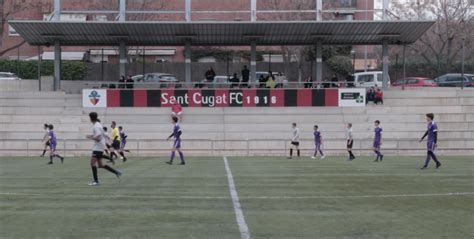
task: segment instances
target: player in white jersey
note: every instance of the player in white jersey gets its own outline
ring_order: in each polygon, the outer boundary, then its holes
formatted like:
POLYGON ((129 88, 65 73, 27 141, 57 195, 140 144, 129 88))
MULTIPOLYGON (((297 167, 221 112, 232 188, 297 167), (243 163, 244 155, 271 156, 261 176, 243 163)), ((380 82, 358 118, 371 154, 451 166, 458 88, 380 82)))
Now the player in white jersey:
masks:
POLYGON ((44 147, 43 152, 40 157, 44 157, 46 152, 48 148, 49 146, 50 148, 49 133, 49 124, 45 123, 47 124, 44 124, 45 136, 44 134, 43 141, 44 147))
POLYGON ((352 154, 353 142, 352 123, 348 123, 347 126, 346 130, 347 138, 347 150, 349 154, 348 162, 349 161, 351 161, 355 159, 355 157, 353 153, 352 154))
POLYGON ((300 157, 300 151, 299 147, 300 143, 300 137, 299 130, 296 123, 292 123, 292 136, 290 146, 290 155, 288 158, 288 159, 292 159, 293 151, 295 148, 297 151, 297 156, 300 157))
POLYGON ((92 135, 87 135, 86 138, 95 141, 92 150, 92 154, 90 163, 93 175, 93 182, 88 185, 93 186, 99 186, 100 184, 98 179, 98 175, 97 168, 103 168, 110 172, 115 174, 119 179, 123 173, 107 165, 104 165, 102 161, 104 151, 106 148, 106 140, 105 133, 99 119, 98 120, 98 115, 96 112, 92 112, 89 114, 90 120, 93 125, 92 135))

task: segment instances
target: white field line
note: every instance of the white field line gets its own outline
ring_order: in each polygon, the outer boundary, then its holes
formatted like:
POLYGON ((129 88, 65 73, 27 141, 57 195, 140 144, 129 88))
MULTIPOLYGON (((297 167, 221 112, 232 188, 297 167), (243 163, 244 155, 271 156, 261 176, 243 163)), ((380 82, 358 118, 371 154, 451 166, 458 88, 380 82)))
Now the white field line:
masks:
MULTIPOLYGON (((31 196, 48 197, 79 198, 95 198, 99 199, 126 198, 149 199, 184 199, 207 200, 228 200, 229 196, 201 196, 197 195, 179 196, 180 195, 172 196, 146 195, 128 194, 104 194, 100 195, 96 194, 95 195, 62 193, 38 193, 4 192, 0 192, 0 196, 31 196)), ((275 196, 256 196, 240 197, 241 199, 252 200, 267 200, 271 199, 275 200, 298 199, 339 199, 362 198, 393 198, 416 197, 431 197, 454 196, 474 196, 474 192, 451 192, 447 193, 437 193, 415 194, 393 194, 371 195, 345 195, 299 196, 287 196, 283 195, 275 196)))
POLYGON ((228 181, 230 194, 231 194, 232 201, 236 217, 236 219, 242 239, 250 239, 250 233, 242 211, 235 185, 232 173, 228 163, 227 157, 223 157, 228 181))

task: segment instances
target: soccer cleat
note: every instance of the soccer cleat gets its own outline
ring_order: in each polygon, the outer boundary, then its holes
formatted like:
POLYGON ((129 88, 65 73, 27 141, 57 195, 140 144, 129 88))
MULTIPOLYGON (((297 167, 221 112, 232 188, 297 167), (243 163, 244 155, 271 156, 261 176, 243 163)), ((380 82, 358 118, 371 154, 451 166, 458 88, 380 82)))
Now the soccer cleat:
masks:
POLYGON ((126 162, 127 160, 127 158, 125 156, 123 159, 123 162, 126 162))
POLYGON ((423 167, 419 169, 421 170, 427 169, 427 166, 423 166, 423 167))
POLYGON ((47 165, 52 165, 54 163, 52 162, 48 162, 47 165))
POLYGON ((184 162, 182 162, 178 165, 185 165, 187 163, 184 162))
POLYGON ((92 182, 92 183, 87 184, 90 186, 100 186, 100 183, 96 182, 92 182))
POLYGON ((377 159, 372 162, 379 162, 379 160, 377 159))
POLYGON ((439 169, 437 168, 441 167, 441 163, 440 163, 436 165, 436 169, 439 169))
POLYGON ((323 157, 322 155, 320 159, 324 159, 326 156, 324 154, 323 157))
POLYGON ((120 170, 117 170, 116 178, 117 177, 119 180, 123 174, 120 170))
POLYGON ((166 164, 171 165, 173 164, 172 161, 167 161, 166 164))
POLYGON ((60 157, 61 163, 65 162, 64 161, 64 157, 60 157))
POLYGON ((317 157, 313 156, 312 155, 311 159, 315 159, 317 157))

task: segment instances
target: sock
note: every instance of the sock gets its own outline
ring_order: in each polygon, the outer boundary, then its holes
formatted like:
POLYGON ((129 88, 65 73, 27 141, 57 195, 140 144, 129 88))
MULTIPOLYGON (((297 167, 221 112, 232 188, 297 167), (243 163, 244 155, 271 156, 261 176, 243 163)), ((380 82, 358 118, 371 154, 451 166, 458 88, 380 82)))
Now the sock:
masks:
POLYGON ((59 158, 62 159, 63 159, 63 157, 57 154, 54 155, 54 156, 59 158))
POLYGON ((123 152, 119 152, 120 156, 121 155, 125 160, 126 158, 123 152))
POLYGON ((117 156, 115 152, 111 152, 110 155, 111 157, 117 159, 117 156))
POLYGON ((93 178, 94 182, 98 183, 99 182, 98 180, 97 167, 95 166, 90 167, 92 168, 93 178))
POLYGON ((182 163, 185 163, 184 156, 184 155, 180 150, 179 155, 182 163))
POLYGON ((349 151, 349 155, 351 159, 355 159, 355 157, 353 153, 351 152, 353 151, 349 151))
POLYGON ((433 151, 429 151, 429 153, 431 157, 436 163, 438 166, 440 163, 433 151))
POLYGON ((319 151, 315 150, 314 155, 315 158, 317 156, 317 152, 319 151))
POLYGON ((53 163, 53 157, 54 156, 50 155, 50 163, 53 163))
POLYGON ((119 175, 119 172, 111 167, 107 165, 104 165, 103 168, 112 173, 117 175, 118 173, 119 175))
POLYGON ((105 155, 102 156, 102 157, 111 161, 114 161, 114 159, 109 156, 105 155))
POLYGON ((42 156, 44 156, 47 150, 43 150, 42 156))
POLYGON ((175 157, 175 152, 174 151, 171 153, 170 162, 174 162, 173 161, 175 157))
POLYGON ((324 151, 320 150, 319 151, 322 157, 323 156, 324 156, 323 152, 324 151))
POLYGON ((429 163, 431 156, 430 151, 428 151, 427 154, 426 161, 425 159, 424 167, 427 167, 429 163))
POLYGON ((298 148, 297 152, 297 156, 300 157, 300 150, 298 148))
POLYGON ((290 157, 292 157, 293 153, 293 149, 290 149, 290 157))

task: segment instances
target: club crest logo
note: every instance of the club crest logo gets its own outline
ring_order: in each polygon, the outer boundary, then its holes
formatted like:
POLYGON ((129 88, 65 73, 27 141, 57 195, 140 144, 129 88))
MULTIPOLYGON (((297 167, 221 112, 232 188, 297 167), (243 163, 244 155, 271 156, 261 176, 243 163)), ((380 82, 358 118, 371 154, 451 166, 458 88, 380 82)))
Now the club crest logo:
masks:
POLYGON ((96 91, 95 90, 93 91, 89 94, 89 99, 91 103, 95 106, 96 105, 100 102, 101 95, 96 91))

